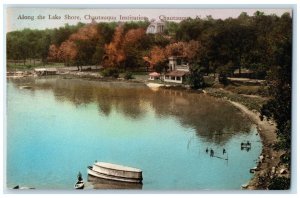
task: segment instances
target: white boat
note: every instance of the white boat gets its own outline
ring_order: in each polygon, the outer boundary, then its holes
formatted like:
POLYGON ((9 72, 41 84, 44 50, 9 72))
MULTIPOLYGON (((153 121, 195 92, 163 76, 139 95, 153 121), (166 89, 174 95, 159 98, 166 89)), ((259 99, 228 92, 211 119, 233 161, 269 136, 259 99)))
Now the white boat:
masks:
POLYGON ((119 165, 110 163, 102 162, 96 162, 92 165, 94 166, 89 166, 87 170, 88 174, 99 178, 117 181, 126 182, 137 183, 141 183, 143 179, 142 176, 142 172, 140 169, 119 165))

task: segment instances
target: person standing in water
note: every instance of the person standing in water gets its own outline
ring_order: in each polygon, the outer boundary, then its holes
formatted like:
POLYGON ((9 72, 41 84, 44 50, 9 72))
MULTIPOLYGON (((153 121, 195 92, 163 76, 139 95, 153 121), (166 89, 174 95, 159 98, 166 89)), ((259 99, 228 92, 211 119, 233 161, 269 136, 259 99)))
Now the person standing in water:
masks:
POLYGON ((225 148, 224 147, 223 150, 223 156, 226 152, 225 148))
POLYGON ((210 157, 214 157, 214 152, 211 148, 210 151, 210 157))

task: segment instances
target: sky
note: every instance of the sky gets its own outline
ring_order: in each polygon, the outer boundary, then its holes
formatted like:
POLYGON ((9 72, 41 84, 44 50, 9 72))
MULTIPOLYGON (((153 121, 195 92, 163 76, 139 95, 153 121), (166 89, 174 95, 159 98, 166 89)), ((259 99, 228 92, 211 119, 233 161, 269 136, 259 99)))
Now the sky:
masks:
POLYGON ((280 9, 282 8, 270 9, 250 8, 244 9, 239 8, 233 9, 229 8, 225 9, 209 9, 205 8, 193 9, 182 8, 170 9, 105 9, 79 8, 52 8, 38 7, 34 8, 27 7, 23 8, 19 7, 6 7, 6 32, 25 29, 23 28, 38 29, 55 28, 63 26, 67 23, 71 25, 79 22, 86 23, 90 23, 95 16, 95 22, 128 21, 132 21, 143 20, 144 18, 157 20, 164 19, 175 21, 179 22, 186 17, 196 18, 197 17, 204 18, 210 14, 215 19, 223 19, 231 17, 235 18, 239 16, 241 12, 246 12, 250 16, 258 10, 263 12, 266 14, 275 14, 279 16, 286 12, 292 13, 292 9, 280 9))

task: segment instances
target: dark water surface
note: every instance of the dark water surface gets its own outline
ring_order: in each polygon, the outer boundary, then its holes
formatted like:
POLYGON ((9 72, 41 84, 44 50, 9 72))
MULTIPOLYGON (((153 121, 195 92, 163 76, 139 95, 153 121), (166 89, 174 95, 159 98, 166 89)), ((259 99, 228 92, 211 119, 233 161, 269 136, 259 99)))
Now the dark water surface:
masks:
MULTIPOLYGON (((77 79, 47 78, 39 79, 33 78, 8 80, 7 90, 7 184, 9 188, 17 185, 34 187, 38 189, 72 189, 79 171, 83 173, 84 180, 87 180, 86 167, 96 160, 120 164, 139 168, 143 170, 143 185, 137 188, 156 190, 198 190, 209 189, 213 190, 238 189, 251 178, 250 168, 254 167, 262 147, 256 128, 242 113, 227 102, 204 95, 171 90, 152 91, 143 84, 114 82, 100 82, 77 79), (240 143, 244 141, 249 141, 253 144, 250 151, 240 150, 240 143), (206 148, 212 148, 216 157, 211 157, 205 152, 206 148), (228 152, 223 155, 223 147, 228 152)), ((97 188, 97 184, 87 183, 87 188, 97 188)))

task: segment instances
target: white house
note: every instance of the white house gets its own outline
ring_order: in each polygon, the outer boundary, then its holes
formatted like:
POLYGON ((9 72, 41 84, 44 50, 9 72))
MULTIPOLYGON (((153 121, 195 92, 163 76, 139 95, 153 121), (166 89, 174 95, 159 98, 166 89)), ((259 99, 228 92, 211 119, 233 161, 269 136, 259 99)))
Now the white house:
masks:
POLYGON ((167 82, 178 83, 183 84, 186 79, 186 78, 189 73, 189 67, 188 63, 186 63, 182 57, 172 56, 173 57, 169 57, 169 62, 168 66, 169 66, 168 72, 164 75, 164 81, 167 82))
POLYGON ((177 70, 174 70, 170 72, 165 74, 164 77, 164 81, 167 82, 178 83, 182 84, 186 79, 186 77, 188 73, 189 72, 177 70))

